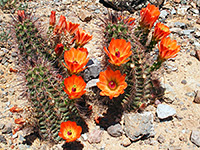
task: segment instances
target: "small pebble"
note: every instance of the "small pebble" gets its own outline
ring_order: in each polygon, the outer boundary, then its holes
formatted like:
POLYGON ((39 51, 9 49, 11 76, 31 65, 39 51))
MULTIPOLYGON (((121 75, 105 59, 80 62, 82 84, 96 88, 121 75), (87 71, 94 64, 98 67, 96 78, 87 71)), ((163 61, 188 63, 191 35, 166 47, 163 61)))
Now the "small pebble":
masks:
POLYGON ((187 81, 186 80, 182 80, 181 83, 185 85, 186 83, 187 85, 187 81))

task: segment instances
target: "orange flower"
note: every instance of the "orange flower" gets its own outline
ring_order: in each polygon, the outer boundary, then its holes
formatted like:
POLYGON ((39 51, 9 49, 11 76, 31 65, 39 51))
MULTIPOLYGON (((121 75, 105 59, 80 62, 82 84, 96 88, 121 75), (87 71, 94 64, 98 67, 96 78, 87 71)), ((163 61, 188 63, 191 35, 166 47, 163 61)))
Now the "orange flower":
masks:
POLYGON ((14 113, 12 112, 18 112, 23 111, 23 108, 20 108, 16 105, 9 109, 10 111, 10 112, 14 113))
POLYGON ((124 93, 124 89, 127 87, 127 83, 125 81, 126 74, 122 75, 121 74, 119 70, 115 71, 111 70, 109 66, 104 72, 100 72, 99 78, 99 82, 97 84, 98 88, 102 90, 100 94, 100 95, 105 96, 109 96, 110 100, 111 99, 114 97, 118 97, 119 95, 124 93))
POLYGON ((129 61, 129 59, 126 59, 132 54, 131 47, 131 43, 129 42, 127 42, 123 39, 115 39, 113 38, 110 43, 110 44, 107 51, 106 47, 104 47, 104 50, 109 57, 110 58, 109 62, 112 64, 119 66, 122 64, 123 64, 129 61))
POLYGON ((79 98, 87 91, 85 90, 84 90, 86 86, 86 84, 82 78, 81 76, 72 75, 72 76, 65 79, 64 81, 64 85, 65 87, 63 88, 64 90, 68 95, 70 99, 74 99, 79 98))
POLYGON ((65 28, 65 24, 66 20, 65 16, 61 15, 59 20, 58 25, 57 24, 54 30, 54 34, 61 34, 62 32, 62 30, 63 32, 65 28))
POLYGON ((165 25, 159 22, 159 23, 156 24, 153 35, 153 40, 157 42, 169 35, 171 32, 169 29, 170 28, 165 25))
POLYGON ((60 43, 59 45, 58 43, 55 49, 55 52, 57 56, 60 56, 62 53, 64 49, 64 48, 63 44, 60 43))
POLYGON ((55 17, 56 12, 55 11, 51 11, 50 19, 49 23, 52 27, 53 26, 56 24, 56 15, 55 17))
POLYGON ((163 38, 160 43, 160 46, 158 46, 159 50, 159 57, 158 55, 159 60, 164 61, 170 58, 174 58, 180 50, 180 46, 178 45, 177 44, 176 40, 173 40, 173 41, 169 38, 171 37, 166 37, 168 38, 163 38))
POLYGON ((19 10, 17 11, 18 19, 21 23, 25 18, 25 14, 24 10, 19 10))
POLYGON ((86 31, 82 29, 78 29, 76 32, 76 34, 74 38, 75 41, 76 39, 76 46, 78 47, 82 47, 86 44, 91 40, 92 40, 92 34, 91 36, 88 32, 87 34, 86 31))
POLYGON ((148 28, 146 29, 151 29, 155 22, 158 18, 160 14, 159 8, 156 7, 156 6, 148 4, 146 8, 142 8, 142 10, 140 12, 141 19, 140 23, 141 27, 148 28))
POLYGON ((87 58, 88 53, 85 52, 79 49, 72 48, 68 51, 65 51, 64 56, 64 60, 66 64, 66 65, 63 63, 64 66, 68 69, 71 74, 76 74, 84 70, 86 68, 83 68, 87 63, 89 60, 89 58, 87 58))
POLYGON ((82 48, 76 48, 79 50, 86 53, 88 56, 88 53, 87 48, 86 48, 80 47, 82 48))
POLYGON ((78 26, 81 24, 75 24, 71 22, 67 21, 66 21, 65 25, 66 24, 65 28, 68 33, 72 35, 73 34, 78 30, 78 26))
POLYGON ((72 142, 74 141, 81 136, 82 129, 81 126, 77 126, 76 122, 66 121, 68 122, 62 122, 60 126, 60 131, 58 135, 65 140, 67 141, 65 142, 72 142))

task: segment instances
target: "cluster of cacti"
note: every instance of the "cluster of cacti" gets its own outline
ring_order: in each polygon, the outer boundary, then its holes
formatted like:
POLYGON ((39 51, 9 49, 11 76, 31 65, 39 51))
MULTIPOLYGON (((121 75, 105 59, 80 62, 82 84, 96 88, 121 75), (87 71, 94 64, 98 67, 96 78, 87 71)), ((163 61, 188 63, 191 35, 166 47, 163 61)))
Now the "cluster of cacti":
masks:
MULTIPOLYGON (((50 21, 50 26, 47 33, 49 42, 41 36, 40 32, 35 25, 31 18, 25 15, 24 11, 19 10, 14 26, 20 52, 22 58, 23 71, 26 81, 26 88, 25 93, 32 104, 33 112, 39 132, 43 138, 53 141, 59 141, 61 136, 67 142, 71 142, 79 138, 82 131, 81 127, 76 124, 83 125, 82 119, 79 111, 86 111, 78 104, 82 103, 85 107, 85 99, 81 96, 86 93, 86 84, 81 76, 85 67, 89 60, 88 56, 88 52, 84 45, 88 43, 92 38, 90 34, 79 28, 79 24, 68 22, 65 17, 61 15, 58 23, 56 26, 56 18, 54 10, 51 12, 50 21), (58 69, 61 68, 62 72, 58 69), (78 122, 75 123, 70 121, 78 122)), ((155 96, 155 91, 151 76, 153 71, 161 67, 162 62, 172 57, 175 57, 180 48, 177 43, 165 37, 170 33, 169 28, 163 25, 156 25, 152 38, 148 39, 148 35, 160 13, 157 7, 148 4, 147 8, 142 9, 140 13, 141 17, 138 28, 135 28, 135 19, 130 17, 118 16, 111 14, 109 19, 105 23, 105 35, 106 47, 109 43, 108 49, 104 47, 105 52, 108 56, 106 60, 110 63, 106 70, 101 72, 99 76, 99 81, 96 86, 101 90, 100 96, 109 96, 110 99, 116 99, 118 105, 120 100, 124 105, 125 110, 144 109, 151 101, 155 96), (161 39, 158 58, 155 62, 149 54, 155 46, 161 39), (151 12, 152 9, 156 11, 151 12)))
MULTIPOLYGON (((151 100, 155 100, 157 94, 161 94, 155 92, 158 87, 154 86, 152 76, 152 72, 158 69, 165 60, 176 55, 176 54, 180 49, 179 45, 174 48, 174 52, 171 53, 169 49, 164 50, 160 49, 160 52, 156 61, 153 59, 154 55, 152 55, 153 49, 158 42, 165 37, 170 34, 169 28, 164 25, 160 23, 157 23, 152 37, 149 37, 150 30, 151 30, 155 22, 158 18, 160 13, 157 7, 148 4, 147 8, 143 8, 140 12, 141 17, 138 26, 136 27, 135 19, 130 17, 118 15, 116 12, 115 14, 109 13, 109 18, 104 20, 104 25, 105 27, 104 34, 106 45, 113 39, 125 39, 126 41, 131 43, 131 49, 132 53, 128 62, 119 67, 115 68, 126 74, 126 78, 127 86, 124 90, 125 91, 123 95, 124 97, 123 102, 125 105, 125 110, 129 110, 144 109, 148 104, 154 102, 151 100), (151 6, 151 8, 154 12, 149 11, 151 6), (170 57, 166 56, 169 55, 170 57)), ((117 52, 119 48, 124 49, 118 43, 111 47, 115 49, 110 51, 110 53, 116 53, 111 56, 106 52, 110 59, 109 61, 112 61, 112 59, 120 59, 120 54, 119 56, 117 52)), ((114 62, 113 64, 118 66, 120 65, 114 62)), ((121 50, 125 53, 125 49, 121 50)))

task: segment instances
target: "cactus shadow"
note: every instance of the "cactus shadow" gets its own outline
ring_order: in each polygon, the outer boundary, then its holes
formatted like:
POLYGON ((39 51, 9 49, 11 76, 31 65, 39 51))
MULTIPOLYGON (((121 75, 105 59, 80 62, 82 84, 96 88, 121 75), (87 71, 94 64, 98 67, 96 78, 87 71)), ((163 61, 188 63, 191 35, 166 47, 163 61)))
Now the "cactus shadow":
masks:
POLYGON ((108 106, 107 112, 105 113, 103 113, 103 117, 99 119, 99 123, 100 127, 104 128, 106 131, 108 127, 112 125, 114 125, 120 122, 121 120, 122 115, 124 111, 124 109, 121 103, 120 98, 115 99, 111 100, 108 97, 107 101, 108 101, 107 107, 108 106))
POLYGON ((76 142, 66 143, 63 145, 62 146, 63 150, 82 150, 84 146, 82 146, 84 145, 80 143, 82 142, 74 141, 76 142))

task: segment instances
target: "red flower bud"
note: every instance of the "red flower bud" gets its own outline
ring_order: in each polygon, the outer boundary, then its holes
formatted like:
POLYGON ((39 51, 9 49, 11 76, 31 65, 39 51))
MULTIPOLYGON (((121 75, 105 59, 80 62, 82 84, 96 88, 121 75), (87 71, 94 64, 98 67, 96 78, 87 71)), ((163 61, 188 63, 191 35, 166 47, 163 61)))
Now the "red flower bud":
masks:
POLYGON ((60 56, 62 53, 64 49, 64 48, 63 44, 57 44, 56 49, 55 47, 55 52, 57 56, 60 56))
POLYGON ((55 17, 56 12, 55 11, 51 11, 50 20, 49 24, 52 26, 54 26, 56 23, 56 15, 55 17))
POLYGON ((24 10, 18 10, 17 15, 18 15, 18 19, 20 22, 24 22, 23 21, 25 18, 25 14, 24 10))

